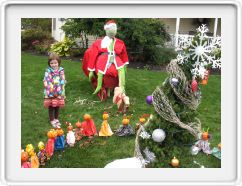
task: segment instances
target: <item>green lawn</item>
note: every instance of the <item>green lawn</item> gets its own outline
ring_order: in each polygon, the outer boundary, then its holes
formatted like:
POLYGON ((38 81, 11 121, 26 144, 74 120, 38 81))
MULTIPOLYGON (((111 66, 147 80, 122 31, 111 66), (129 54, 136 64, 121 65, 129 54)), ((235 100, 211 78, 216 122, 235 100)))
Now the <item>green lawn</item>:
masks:
MULTIPOLYGON (((37 151, 37 145, 39 141, 47 142, 47 132, 51 127, 48 118, 48 110, 43 107, 43 85, 42 81, 47 63, 47 56, 37 56, 26 53, 22 53, 21 70, 21 126, 21 148, 25 148, 27 144, 32 143, 37 151)), ((82 121, 83 114, 88 113, 93 117, 97 128, 99 131, 102 121, 102 112, 107 110, 110 114, 109 123, 113 131, 121 125, 122 115, 116 115, 117 108, 112 103, 111 97, 105 102, 100 102, 97 96, 92 94, 93 90, 88 80, 84 75, 81 68, 81 63, 68 60, 63 60, 61 65, 65 70, 65 74, 67 82, 66 87, 66 104, 64 108, 60 110, 60 120, 64 130, 66 130, 65 121, 71 122, 74 127, 79 117, 82 121), (74 101, 87 99, 82 105, 74 101)), ((113 135, 111 138, 95 137, 93 144, 85 148, 80 148, 79 145, 82 141, 76 144, 75 147, 66 147, 63 152, 55 152, 51 160, 47 162, 46 167, 67 167, 85 168, 83 167, 96 168, 103 167, 108 163, 114 160, 133 156, 134 152, 134 144, 135 136, 125 138, 121 138, 113 135)), ((154 112, 153 107, 146 104, 145 100, 147 95, 151 94, 157 85, 160 85, 168 75, 164 72, 152 71, 136 69, 128 69, 126 93, 130 98, 131 105, 129 114, 133 114, 130 125, 134 126, 138 121, 139 116, 145 113, 149 114, 154 112)), ((221 118, 221 79, 220 75, 210 75, 208 86, 202 86, 202 102, 199 108, 199 118, 202 123, 204 129, 208 127, 213 137, 210 142, 212 147, 216 146, 220 142, 221 118)), ((221 162, 212 156, 208 156, 200 152, 197 156, 191 156, 195 160, 206 167, 221 167, 221 162)), ((191 163, 190 167, 198 167, 198 165, 191 163)), ((179 157, 182 167, 182 157, 179 157)))

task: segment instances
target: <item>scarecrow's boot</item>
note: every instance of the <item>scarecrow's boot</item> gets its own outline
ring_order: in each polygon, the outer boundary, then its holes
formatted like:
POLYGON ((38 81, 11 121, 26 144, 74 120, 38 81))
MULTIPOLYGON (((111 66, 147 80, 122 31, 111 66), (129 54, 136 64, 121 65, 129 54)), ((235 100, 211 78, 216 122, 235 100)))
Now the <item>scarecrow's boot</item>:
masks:
POLYGON ((95 90, 93 94, 97 94, 101 89, 102 88, 103 74, 99 73, 98 72, 98 77, 96 90, 95 90))

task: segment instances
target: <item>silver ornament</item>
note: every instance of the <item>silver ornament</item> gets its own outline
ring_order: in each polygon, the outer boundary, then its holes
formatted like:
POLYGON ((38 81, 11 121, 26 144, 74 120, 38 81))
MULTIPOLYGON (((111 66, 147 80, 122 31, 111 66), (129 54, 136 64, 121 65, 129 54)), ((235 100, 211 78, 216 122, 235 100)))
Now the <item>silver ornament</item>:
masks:
POLYGON ((155 142, 159 142, 159 143, 163 141, 165 139, 166 135, 164 131, 165 130, 159 129, 155 129, 152 134, 152 138, 155 142))
POLYGON ((172 78, 171 81, 171 83, 175 86, 177 86, 179 82, 180 81, 176 78, 172 78))

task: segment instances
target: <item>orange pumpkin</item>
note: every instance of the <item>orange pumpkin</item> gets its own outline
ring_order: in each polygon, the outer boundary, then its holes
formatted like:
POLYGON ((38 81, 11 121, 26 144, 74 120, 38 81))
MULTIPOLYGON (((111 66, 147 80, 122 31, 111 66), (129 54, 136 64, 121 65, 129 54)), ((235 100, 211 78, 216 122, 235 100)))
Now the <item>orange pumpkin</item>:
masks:
POLYGON ((84 120, 86 121, 91 120, 91 116, 88 114, 84 114, 84 120))
POLYGON ((26 162, 27 161, 29 157, 27 152, 26 151, 22 151, 21 154, 21 162, 26 162))
POLYGON ((81 123, 78 118, 78 122, 75 124, 77 128, 81 128, 81 123))
POLYGON ((139 122, 143 124, 146 120, 145 118, 141 117, 140 119, 139 117, 139 122))
POLYGON ((128 125, 129 123, 129 119, 126 118, 122 120, 123 125, 128 125))
POLYGON ((208 140, 209 138, 209 133, 207 132, 203 132, 202 135, 202 139, 204 140, 208 140))
POLYGON ((108 113, 104 113, 103 116, 103 120, 107 120, 109 118, 109 114, 108 113))
POLYGON ((72 124, 71 126, 70 124, 67 128, 68 132, 69 131, 73 130, 72 124))
POLYGON ((57 129, 56 130, 57 136, 62 136, 64 134, 64 130, 60 128, 59 128, 57 129))
POLYGON ((48 139, 49 138, 55 138, 57 135, 56 131, 53 129, 51 129, 51 130, 47 132, 48 139))

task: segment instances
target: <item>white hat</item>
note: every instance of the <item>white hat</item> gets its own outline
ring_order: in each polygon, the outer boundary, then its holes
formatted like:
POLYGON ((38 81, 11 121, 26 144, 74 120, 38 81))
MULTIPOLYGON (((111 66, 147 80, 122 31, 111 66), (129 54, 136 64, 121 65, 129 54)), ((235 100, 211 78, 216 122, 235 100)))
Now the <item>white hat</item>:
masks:
POLYGON ((106 23, 104 26, 104 30, 117 30, 117 25, 114 20, 110 20, 107 22, 106 23))

